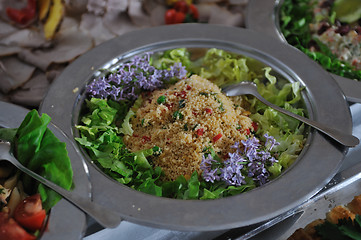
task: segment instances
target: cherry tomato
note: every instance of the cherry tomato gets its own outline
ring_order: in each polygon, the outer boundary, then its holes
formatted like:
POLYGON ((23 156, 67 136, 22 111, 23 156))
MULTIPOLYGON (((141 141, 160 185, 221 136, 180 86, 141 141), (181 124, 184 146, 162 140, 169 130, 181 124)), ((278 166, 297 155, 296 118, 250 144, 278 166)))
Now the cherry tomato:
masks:
POLYGON ((172 24, 181 23, 183 22, 185 18, 185 14, 181 12, 176 11, 175 9, 170 9, 166 11, 165 18, 165 23, 168 24, 172 24))
POLYGON ((173 23, 183 23, 185 19, 185 17, 186 17, 184 13, 180 12, 176 12, 175 18, 175 22, 173 23))
POLYGON ((186 2, 181 0, 181 1, 176 2, 173 7, 176 11, 181 12, 185 14, 189 13, 188 12, 188 6, 186 2))
POLYGON ((44 220, 46 216, 46 212, 45 211, 42 207, 42 203, 40 198, 40 194, 36 194, 26 198, 20 203, 17 206, 14 212, 14 217, 17 222, 25 228, 29 230, 34 231, 41 229, 44 220))
POLYGON ((195 6, 194 4, 190 4, 189 7, 191 16, 192 16, 194 20, 198 20, 199 16, 199 14, 198 10, 195 6))
POLYGON ((37 238, 36 237, 30 234, 23 229, 13 218, 9 218, 8 214, 3 212, 0 212, 0 239, 3 240, 34 240, 37 238))
POLYGON ((165 23, 168 24, 172 24, 174 23, 174 19, 176 12, 176 10, 174 9, 170 9, 166 11, 165 16, 165 23))

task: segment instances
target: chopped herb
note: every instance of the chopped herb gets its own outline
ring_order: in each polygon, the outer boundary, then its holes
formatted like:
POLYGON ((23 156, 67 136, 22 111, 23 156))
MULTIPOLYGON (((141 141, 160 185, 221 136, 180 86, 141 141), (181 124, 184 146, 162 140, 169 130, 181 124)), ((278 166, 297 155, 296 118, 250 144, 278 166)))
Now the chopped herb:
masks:
POLYGON ((189 129, 188 128, 188 124, 186 122, 186 125, 185 123, 183 127, 184 131, 188 131, 189 129))
POLYGON ((185 100, 183 99, 179 101, 179 108, 184 108, 185 106, 185 100))
POLYGON ((193 130, 197 129, 195 128, 200 124, 195 124, 195 126, 191 129, 193 130))
POLYGON ((161 96, 157 99, 157 103, 160 104, 162 104, 166 102, 166 96, 163 95, 161 96))
POLYGON ((211 92, 210 93, 204 92, 200 92, 199 95, 202 95, 207 97, 211 95, 213 96, 217 95, 217 93, 211 92))
POLYGON ((145 121, 144 117, 141 121, 141 125, 144 126, 145 121))
POLYGON ((178 111, 175 111, 173 114, 173 119, 177 120, 182 119, 183 119, 183 114, 178 111))
POLYGON ((161 148, 157 146, 155 146, 151 149, 153 150, 153 155, 156 156, 160 155, 162 152, 161 148))

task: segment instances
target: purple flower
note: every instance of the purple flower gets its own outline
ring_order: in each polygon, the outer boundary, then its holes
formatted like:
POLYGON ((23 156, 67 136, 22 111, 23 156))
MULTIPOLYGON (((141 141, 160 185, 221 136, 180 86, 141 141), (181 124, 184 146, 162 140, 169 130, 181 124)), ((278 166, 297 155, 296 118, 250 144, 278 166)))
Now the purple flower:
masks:
POLYGON ((135 56, 131 61, 124 64, 120 67, 116 73, 113 73, 106 77, 101 77, 92 81, 85 90, 92 97, 105 98, 110 97, 116 100, 133 100, 137 98, 142 90, 152 91, 163 86, 166 83, 174 78, 181 79, 185 77, 187 73, 186 69, 182 65, 181 63, 176 63, 167 70, 159 70, 150 64, 150 53, 146 53, 143 57, 135 56))
POLYGON ((207 170, 212 167, 213 162, 216 162, 211 155, 212 154, 208 154, 208 157, 205 157, 205 155, 202 156, 202 161, 200 165, 200 169, 203 170, 207 170))
POLYGON ((241 170, 244 168, 244 163, 245 165, 246 161, 239 153, 240 152, 236 152, 234 153, 229 153, 229 157, 228 159, 224 161, 224 166, 221 170, 221 179, 230 185, 234 185, 239 186, 246 183, 245 178, 242 174, 241 170))
POLYGON ((264 136, 266 139, 265 147, 266 146, 267 146, 269 150, 270 151, 271 151, 273 147, 279 145, 280 143, 276 141, 274 137, 273 136, 269 136, 266 132, 266 134, 264 134, 264 136))
POLYGON ((217 167, 216 169, 210 169, 206 171, 203 171, 203 178, 206 182, 210 182, 214 183, 214 181, 218 181, 220 178, 217 172, 218 172, 218 171, 217 167))
POLYGON ((103 77, 96 80, 94 80, 88 85, 87 90, 92 96, 97 96, 101 98, 106 98, 108 94, 108 88, 112 87, 111 86, 105 77, 103 77))
POLYGON ((250 151, 252 152, 253 151, 257 149, 260 145, 259 140, 255 137, 251 137, 253 138, 249 138, 245 141, 243 140, 241 141, 244 146, 244 152, 246 153, 250 151))
POLYGON ((218 181, 220 178, 218 174, 218 170, 220 169, 216 168, 212 169, 212 165, 218 161, 214 160, 210 153, 209 155, 208 153, 208 157, 202 156, 202 161, 200 165, 200 169, 203 171, 202 174, 203 179, 207 182, 212 182, 212 183, 216 180, 218 181))

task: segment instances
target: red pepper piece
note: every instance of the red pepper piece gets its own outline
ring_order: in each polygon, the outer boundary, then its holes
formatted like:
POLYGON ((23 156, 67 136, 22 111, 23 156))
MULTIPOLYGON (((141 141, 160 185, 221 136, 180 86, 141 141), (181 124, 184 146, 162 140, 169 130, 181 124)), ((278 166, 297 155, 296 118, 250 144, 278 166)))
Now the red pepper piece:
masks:
POLYGON ((6 13, 9 18, 13 21, 19 24, 24 25, 28 24, 31 20, 35 19, 36 15, 36 0, 28 0, 28 3, 26 7, 21 9, 9 8, 11 7, 6 8, 6 13))
POLYGON ((211 114, 212 113, 212 109, 210 108, 205 108, 206 113, 211 114))
POLYGON ((202 136, 204 133, 204 129, 202 128, 199 129, 198 130, 197 128, 196 133, 198 136, 202 136))
POLYGON ((215 142, 219 140, 223 135, 220 133, 218 134, 214 137, 213 138, 213 142, 215 142))
POLYGON ((151 137, 145 136, 143 136, 142 139, 142 143, 145 143, 151 141, 151 137))

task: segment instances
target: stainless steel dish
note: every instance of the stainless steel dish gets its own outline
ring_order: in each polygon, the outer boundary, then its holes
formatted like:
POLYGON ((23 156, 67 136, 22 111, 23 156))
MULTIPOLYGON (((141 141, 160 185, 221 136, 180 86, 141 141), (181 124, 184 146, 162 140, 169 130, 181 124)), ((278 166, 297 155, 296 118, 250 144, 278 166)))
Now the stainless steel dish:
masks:
MULTIPOLYGON (((351 133, 352 125, 348 103, 335 81, 320 67, 299 51, 263 34, 244 29, 213 25, 197 24, 182 24, 184 25, 164 26, 132 32, 111 40, 96 47, 73 62, 53 83, 39 110, 48 113, 56 124, 69 136, 76 136, 74 125, 78 123, 79 110, 84 98, 84 89, 86 84, 99 73, 98 69, 109 68, 130 57, 149 51, 157 51, 171 48, 184 47, 219 48, 249 56, 271 67, 282 76, 291 81, 299 81, 305 87, 304 98, 310 118, 351 133), (316 78, 320 81, 311 81, 316 78)), ((298 160, 278 178, 263 186, 246 193, 231 197, 214 200, 179 200, 157 197, 133 190, 110 179, 96 168, 85 154, 89 168, 94 200, 113 208, 125 220, 149 226, 185 231, 207 231, 228 229, 253 225, 268 220, 297 206, 308 199, 320 190, 338 170, 348 150, 349 149, 336 144, 328 138, 316 131, 310 130, 307 143, 298 160)))
MULTIPOLYGON (((48 230, 43 233, 41 240, 54 240, 58 239, 61 240, 65 239, 74 240, 82 238, 86 229, 86 217, 84 213, 66 200, 60 200, 51 210, 48 225, 48 230)), ((74 172, 74 189, 73 191, 82 196, 90 198, 90 183, 84 163, 81 158, 80 158, 76 148, 72 145, 71 141, 53 124, 49 124, 49 129, 62 141, 66 143, 67 148, 74 172)), ((2 113, 0 116, 0 127, 5 128, 18 128, 29 110, 16 105, 0 101, 0 110, 2 113)))
MULTIPOLYGON (((279 11, 282 4, 284 0, 253 0, 249 2, 247 7, 246 22, 246 27, 259 32, 273 37, 283 42, 287 43, 280 29, 279 22, 279 11)), ((352 79, 346 78, 333 74, 331 74, 336 81, 339 85, 344 93, 348 101, 361 103, 361 82, 352 79)))

